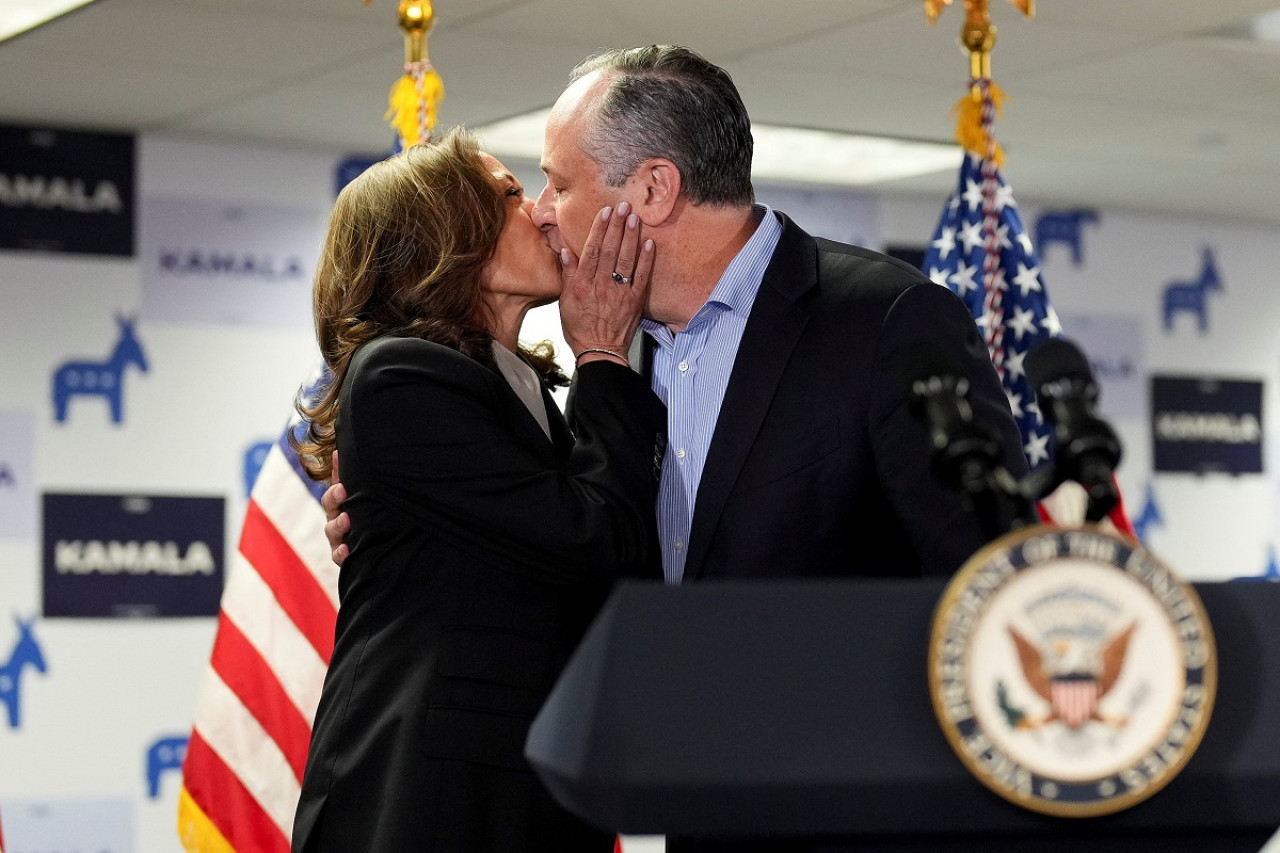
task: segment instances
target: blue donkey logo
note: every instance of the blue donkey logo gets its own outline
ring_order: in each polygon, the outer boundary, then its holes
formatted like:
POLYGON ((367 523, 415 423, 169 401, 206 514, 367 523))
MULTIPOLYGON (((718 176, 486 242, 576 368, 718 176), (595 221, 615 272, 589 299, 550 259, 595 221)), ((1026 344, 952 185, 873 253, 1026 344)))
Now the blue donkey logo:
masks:
POLYGON ((1145 502, 1140 514, 1131 521, 1137 538, 1145 544, 1148 540, 1148 531, 1151 525, 1164 526, 1164 519, 1161 511, 1156 501, 1153 484, 1147 483, 1145 502))
POLYGON ((1275 550, 1273 546, 1268 548, 1267 563, 1262 579, 1274 582, 1280 581, 1280 564, 1278 564, 1275 550))
POLYGON ((1267 553, 1267 564, 1263 571, 1263 574, 1255 576, 1246 576, 1234 578, 1235 581, 1252 582, 1280 582, 1280 564, 1277 563, 1277 558, 1274 546, 1268 546, 1267 553))
POLYGON ((185 756, 189 740, 188 736, 160 737, 148 748, 146 758, 146 772, 149 798, 154 799, 159 798, 161 776, 167 771, 181 769, 185 756))
POLYGON ((19 638, 8 661, 0 667, 0 699, 7 707, 10 728, 17 728, 21 725, 20 704, 20 688, 23 671, 27 666, 34 666, 41 674, 48 670, 41 648, 34 635, 32 628, 34 620, 23 620, 15 616, 15 621, 19 630, 19 638))
POLYGON ((72 396, 83 395, 105 396, 110 404, 112 422, 121 423, 123 419, 123 377, 126 366, 133 364, 146 373, 148 367, 144 352, 134 333, 134 321, 118 316, 117 321, 120 327, 120 336, 111 355, 104 362, 76 361, 67 362, 59 367, 54 377, 53 395, 56 421, 66 421, 68 404, 72 396))
POLYGON ((1208 292, 1222 292, 1223 286, 1219 277, 1211 250, 1204 247, 1201 271, 1198 279, 1184 282, 1176 281, 1169 283, 1164 290, 1163 303, 1163 325, 1166 333, 1172 330, 1174 314, 1185 311, 1194 314, 1198 320, 1198 330, 1202 334, 1208 331, 1207 296, 1208 292))
POLYGON ((1097 222, 1098 218, 1096 211, 1086 209, 1051 211, 1041 214, 1036 225, 1035 245, 1039 247, 1041 258, 1045 256, 1047 244, 1054 242, 1065 243, 1071 251, 1073 266, 1078 267, 1083 263, 1082 229, 1085 224, 1097 222))

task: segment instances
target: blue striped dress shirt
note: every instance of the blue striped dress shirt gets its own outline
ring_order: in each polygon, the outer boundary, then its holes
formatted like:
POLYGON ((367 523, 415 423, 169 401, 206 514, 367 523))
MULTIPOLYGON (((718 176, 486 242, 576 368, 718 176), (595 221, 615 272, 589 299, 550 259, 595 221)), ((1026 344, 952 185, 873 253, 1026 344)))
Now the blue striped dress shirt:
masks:
POLYGON ((657 502, 657 518, 665 580, 671 584, 681 583, 698 487, 720 409, 749 313, 783 229, 769 207, 757 204, 755 211, 761 218, 756 231, 726 269, 707 300, 684 330, 674 335, 665 324, 643 319, 641 328, 656 341, 652 365, 652 388, 668 407, 668 443, 663 464, 657 502))

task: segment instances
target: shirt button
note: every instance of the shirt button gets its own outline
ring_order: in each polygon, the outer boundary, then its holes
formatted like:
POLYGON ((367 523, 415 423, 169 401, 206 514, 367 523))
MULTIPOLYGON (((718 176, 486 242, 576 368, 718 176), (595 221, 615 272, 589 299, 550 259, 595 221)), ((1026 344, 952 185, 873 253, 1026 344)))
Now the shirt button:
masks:
POLYGON ((682 373, 686 373, 689 369, 689 365, 687 361, 682 361, 677 364, 678 370, 682 373))
POLYGON ((678 448, 675 452, 676 457, 681 459, 685 458, 686 454, 686 450, 683 448, 678 448))
POLYGON ((681 539, 676 539, 673 543, 674 549, 678 551, 683 549, 684 545, 684 541, 681 539))

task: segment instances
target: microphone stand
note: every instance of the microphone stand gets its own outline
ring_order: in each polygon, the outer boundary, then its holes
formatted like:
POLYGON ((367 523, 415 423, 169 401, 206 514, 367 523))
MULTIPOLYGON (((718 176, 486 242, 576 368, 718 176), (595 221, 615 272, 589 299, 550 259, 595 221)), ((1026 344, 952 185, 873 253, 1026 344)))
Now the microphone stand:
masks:
POLYGON ((935 476, 943 483, 960 490, 972 508, 988 542, 1027 524, 1035 516, 1034 505, 1023 488, 1004 466, 1000 445, 994 430, 974 421, 971 407, 967 401, 968 381, 964 378, 943 374, 916 380, 912 384, 912 406, 928 425, 932 448, 931 463, 935 476))
POLYGON ((1064 339, 1049 339, 1031 352, 1027 360, 1027 371, 1046 421, 1053 427, 1054 465, 1028 486, 1043 497, 1065 481, 1077 481, 1085 490, 1087 496, 1086 521, 1095 522, 1104 519, 1116 506, 1119 496, 1113 474, 1121 458, 1120 442, 1112 427, 1093 413, 1099 390, 1087 360, 1078 347, 1064 339))

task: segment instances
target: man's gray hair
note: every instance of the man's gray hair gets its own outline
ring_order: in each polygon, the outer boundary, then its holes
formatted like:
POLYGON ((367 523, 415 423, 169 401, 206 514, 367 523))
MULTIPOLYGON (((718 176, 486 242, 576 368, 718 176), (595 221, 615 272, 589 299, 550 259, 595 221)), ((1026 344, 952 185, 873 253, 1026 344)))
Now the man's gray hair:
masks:
POLYGON ((662 157, 673 162, 681 172, 683 193, 694 203, 715 206, 745 206, 755 201, 750 175, 753 145, 749 115, 728 73, 688 48, 666 45, 611 50, 592 56, 572 70, 570 82, 600 70, 609 82, 583 135, 582 149, 600 166, 607 186, 621 187, 644 160, 662 157))

